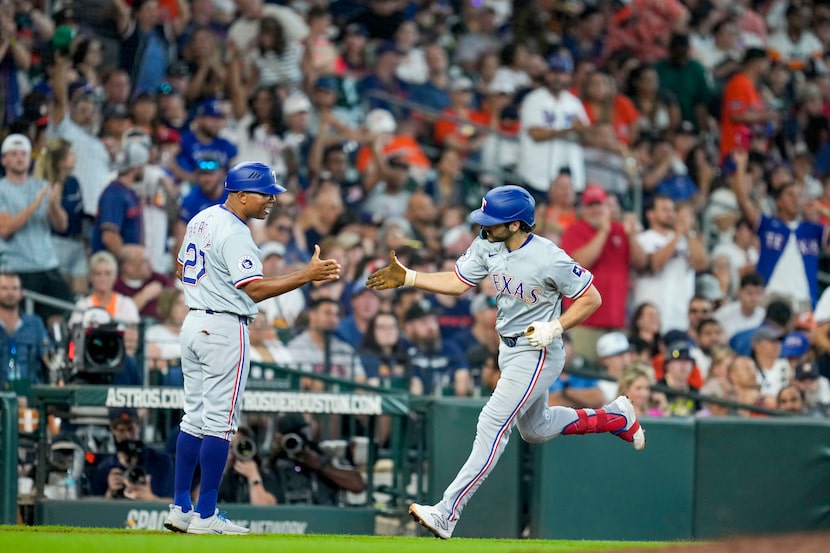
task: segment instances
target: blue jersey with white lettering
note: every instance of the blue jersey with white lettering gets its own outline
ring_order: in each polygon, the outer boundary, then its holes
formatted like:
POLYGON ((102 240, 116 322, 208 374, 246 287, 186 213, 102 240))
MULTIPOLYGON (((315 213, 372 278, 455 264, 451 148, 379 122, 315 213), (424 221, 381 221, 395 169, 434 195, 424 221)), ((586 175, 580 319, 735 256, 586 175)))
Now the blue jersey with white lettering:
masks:
MULTIPOLYGON (((757 232, 760 239, 760 253, 756 268, 768 283, 777 264, 783 253, 792 232, 786 223, 779 218, 762 215, 759 222, 757 232)), ((815 307, 819 297, 818 280, 819 255, 825 239, 825 226, 807 221, 800 221, 794 230, 799 252, 803 260, 803 269, 806 275, 813 307, 815 307)))
POLYGON ((574 300, 584 293, 592 283, 593 275, 577 263, 563 250, 545 238, 532 234, 518 250, 509 251, 504 243, 491 243, 479 237, 457 261, 455 271, 458 278, 473 287, 486 278, 491 278, 498 293, 496 331, 503 336, 515 336, 523 333, 527 327, 535 321, 551 321, 561 316, 563 295, 574 300))
POLYGON ((188 224, 186 233, 177 257, 178 262, 182 267, 182 279, 187 307, 195 309, 234 313, 254 319, 257 314, 257 305, 240 287, 263 277, 260 253, 254 242, 246 223, 223 205, 216 205, 208 208, 195 215, 188 224))

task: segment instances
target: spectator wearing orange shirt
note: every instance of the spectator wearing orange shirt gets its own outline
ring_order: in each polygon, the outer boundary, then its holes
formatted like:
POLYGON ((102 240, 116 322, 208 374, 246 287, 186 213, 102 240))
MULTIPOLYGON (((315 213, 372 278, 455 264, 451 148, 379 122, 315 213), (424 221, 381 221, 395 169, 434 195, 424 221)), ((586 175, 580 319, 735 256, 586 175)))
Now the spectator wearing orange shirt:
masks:
POLYGON ((612 78, 607 73, 596 71, 588 75, 580 95, 587 114, 592 124, 611 124, 614 134, 619 142, 628 145, 635 141, 639 131, 637 125, 639 114, 633 103, 626 96, 616 93, 616 86, 612 78))
POLYGON ((356 161, 356 167, 359 172, 364 175, 364 184, 368 190, 375 184, 380 177, 383 161, 395 157, 403 158, 409 166, 417 172, 425 172, 432 166, 413 136, 396 134, 397 123, 391 112, 383 109, 374 109, 367 114, 365 121, 366 131, 371 138, 370 143, 362 147, 358 153, 356 161))
POLYGON ((437 145, 451 148, 465 155, 473 153, 481 149, 485 137, 484 130, 476 126, 488 126, 490 122, 488 115, 480 111, 473 109, 472 104, 474 88, 474 84, 469 78, 461 76, 455 79, 450 83, 450 106, 441 112, 448 117, 437 120, 435 125, 433 138, 437 145))
POLYGON ((748 48, 742 61, 742 70, 728 81, 723 93, 722 101, 720 154, 722 159, 738 148, 747 149, 750 135, 760 126, 776 122, 777 113, 767 110, 755 84, 769 71, 769 62, 765 50, 758 48, 748 48))
POLYGON ((577 214, 575 208, 575 194, 569 168, 565 167, 561 169, 558 175, 554 178, 548 191, 546 203, 537 202, 536 213, 537 228, 535 232, 546 237, 559 244, 562 235, 577 219, 577 214))

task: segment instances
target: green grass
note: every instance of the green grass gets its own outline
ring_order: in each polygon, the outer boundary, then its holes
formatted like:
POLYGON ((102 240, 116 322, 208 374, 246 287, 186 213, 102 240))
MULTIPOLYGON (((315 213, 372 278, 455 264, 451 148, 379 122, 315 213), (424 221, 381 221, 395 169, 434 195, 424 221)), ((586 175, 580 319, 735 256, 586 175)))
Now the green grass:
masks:
POLYGON ((4 553, 258 553, 430 553, 439 549, 442 553, 558 553, 563 552, 582 553, 639 548, 662 547, 665 543, 589 541, 465 539, 439 540, 433 538, 330 535, 307 535, 303 536, 262 534, 246 536, 190 536, 157 531, 55 527, 0 526, 0 550, 4 553))

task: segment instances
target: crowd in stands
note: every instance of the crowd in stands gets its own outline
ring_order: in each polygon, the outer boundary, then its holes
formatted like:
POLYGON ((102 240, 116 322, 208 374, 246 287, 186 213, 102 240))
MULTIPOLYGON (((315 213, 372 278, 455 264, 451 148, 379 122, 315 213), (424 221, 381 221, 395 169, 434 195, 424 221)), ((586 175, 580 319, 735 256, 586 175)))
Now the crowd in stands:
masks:
MULTIPOLYGON (((641 415, 757 415, 750 410, 706 402, 707 396, 818 417, 830 414, 830 294, 820 276, 830 220, 830 2, 822 0, 412 0, 321 0, 266 3, 261 0, 1 0, 0 10, 0 129, 3 175, 0 194, 0 386, 14 389, 17 381, 54 383, 55 327, 84 321, 86 311, 101 308, 124 327, 128 364, 116 384, 182 384, 177 335, 188 310, 173 271, 186 224, 199 210, 225 201, 224 174, 236 161, 266 162, 286 189, 265 221, 250 222, 267 277, 293 271, 320 245, 322 258, 337 258, 343 266, 343 279, 265 300, 251 328, 252 359, 423 395, 479 396, 492 390, 500 337, 495 332, 495 297, 511 284, 494 279, 463 297, 435 296, 410 288, 378 293, 364 286, 365 275, 387 263, 390 249, 414 271, 450 270, 478 234, 467 217, 490 188, 504 182, 525 185, 537 201, 536 232, 554 241, 594 274, 603 307, 567 336, 567 370, 551 390, 551 403, 593 408, 628 393, 641 415), (38 303, 34 316, 20 312, 23 288, 72 303, 75 311, 38 303), (591 366, 615 381, 580 374, 591 366)), ((255 368, 251 384, 275 378, 272 371, 255 368)), ((304 389, 321 390, 319 382, 303 380, 304 389)))

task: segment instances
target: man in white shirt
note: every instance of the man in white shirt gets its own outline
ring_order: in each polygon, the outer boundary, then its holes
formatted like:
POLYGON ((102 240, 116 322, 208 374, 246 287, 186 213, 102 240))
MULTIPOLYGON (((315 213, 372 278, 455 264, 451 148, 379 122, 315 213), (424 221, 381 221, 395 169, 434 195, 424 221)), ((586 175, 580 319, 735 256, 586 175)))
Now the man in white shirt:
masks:
POLYGON ((764 280, 760 274, 753 272, 742 277, 737 295, 737 300, 724 305, 715 312, 714 316, 722 327, 726 341, 739 332, 760 326, 764 319, 765 310, 762 305, 764 298, 764 280))
POLYGON ((657 307, 660 313, 661 334, 674 329, 687 331, 689 324, 687 309, 695 291, 695 272, 704 270, 708 265, 708 257, 702 242, 693 226, 693 214, 689 206, 683 206, 676 212, 673 200, 665 196, 656 196, 646 212, 649 228, 638 235, 637 240, 647 256, 647 269, 638 274, 635 282, 633 306, 648 302, 657 307))
POLYGON ((792 371, 789 362, 781 357, 782 341, 783 336, 776 330, 768 326, 761 326, 752 336, 752 357, 755 361, 757 366, 756 379, 764 405, 771 408, 775 407, 777 394, 785 386, 789 384, 792 371))
POLYGON ((585 188, 585 171, 582 146, 579 142, 589 128, 590 121, 580 100, 569 92, 573 62, 566 54, 554 54, 548 60, 549 67, 544 77, 544 85, 525 96, 520 111, 520 153, 518 165, 519 173, 535 196, 544 199, 552 181, 560 172, 563 167, 569 167, 575 191, 580 192, 585 188))
POLYGON ((786 28, 778 31, 769 38, 768 49, 772 58, 785 64, 792 70, 800 71, 807 69, 811 60, 820 61, 824 50, 821 41, 811 32, 807 30, 809 11, 805 13, 809 8, 803 8, 792 2, 786 9, 786 28))

